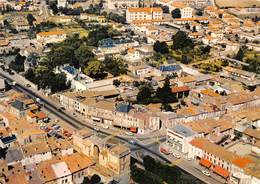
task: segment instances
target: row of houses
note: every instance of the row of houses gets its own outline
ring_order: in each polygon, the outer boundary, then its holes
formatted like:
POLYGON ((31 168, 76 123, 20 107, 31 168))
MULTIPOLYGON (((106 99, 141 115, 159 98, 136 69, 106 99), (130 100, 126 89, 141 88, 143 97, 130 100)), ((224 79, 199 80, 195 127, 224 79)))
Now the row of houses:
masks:
POLYGON ((64 93, 59 95, 59 100, 62 106, 66 109, 70 111, 75 111, 81 114, 90 120, 94 121, 108 125, 122 127, 129 129, 135 130, 135 132, 143 134, 152 131, 160 129, 160 118, 157 116, 148 112, 142 112, 128 103, 120 102, 116 102, 112 99, 120 95, 116 90, 110 90, 108 91, 92 91, 70 92, 64 93))
POLYGON ((238 124, 238 119, 234 120, 233 116, 242 115, 241 111, 233 112, 223 118, 217 119, 208 119, 179 124, 171 128, 167 129, 166 140, 167 145, 172 149, 176 150, 187 158, 195 160, 200 165, 206 169, 211 170, 212 172, 217 174, 231 183, 255 183, 259 182, 259 174, 257 171, 259 168, 259 161, 258 157, 260 153, 259 150, 259 144, 260 136, 259 127, 252 128, 256 122, 259 122, 260 118, 259 114, 257 114, 258 110, 249 107, 245 112, 251 112, 256 110, 255 116, 251 116, 253 113, 247 115, 248 118, 255 117, 253 121, 247 119, 243 119, 243 125, 245 128, 239 130, 235 128, 238 124), (239 141, 233 142, 241 136, 243 141, 247 143, 251 148, 251 152, 241 153, 228 149, 236 144, 243 144, 239 141), (225 140, 231 140, 230 146, 224 147, 225 140))

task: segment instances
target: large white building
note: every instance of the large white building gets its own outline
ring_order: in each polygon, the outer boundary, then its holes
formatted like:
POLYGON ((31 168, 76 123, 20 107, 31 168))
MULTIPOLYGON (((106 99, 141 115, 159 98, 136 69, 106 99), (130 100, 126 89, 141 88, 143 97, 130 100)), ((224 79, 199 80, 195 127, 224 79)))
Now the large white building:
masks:
POLYGON ((36 37, 37 41, 41 43, 51 43, 60 42, 64 40, 65 38, 66 40, 66 33, 62 30, 53 30, 55 31, 41 32, 36 35, 36 37))
POLYGON ((179 9, 181 14, 181 18, 192 18, 193 16, 193 8, 192 8, 189 6, 183 3, 179 2, 174 2, 170 4, 169 7, 169 11, 171 12, 176 9, 179 9))
POLYGON ((155 8, 128 8, 126 14, 126 19, 128 23, 134 23, 136 21, 152 21, 150 22, 157 21, 162 21, 163 17, 163 10, 161 8, 157 8, 157 7, 155 8))
POLYGON ((166 140, 168 145, 169 145, 174 149, 183 153, 187 153, 189 148, 189 143, 196 135, 192 130, 184 126, 180 125, 177 125, 172 128, 168 129, 167 128, 166 140))

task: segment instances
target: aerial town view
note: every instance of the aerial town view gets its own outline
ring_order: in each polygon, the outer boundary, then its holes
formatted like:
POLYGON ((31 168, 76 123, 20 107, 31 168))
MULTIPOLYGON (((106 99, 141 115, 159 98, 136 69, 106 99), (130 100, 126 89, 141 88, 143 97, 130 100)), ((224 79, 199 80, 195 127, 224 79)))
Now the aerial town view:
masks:
POLYGON ((260 0, 0 0, 0 184, 260 184, 260 0))

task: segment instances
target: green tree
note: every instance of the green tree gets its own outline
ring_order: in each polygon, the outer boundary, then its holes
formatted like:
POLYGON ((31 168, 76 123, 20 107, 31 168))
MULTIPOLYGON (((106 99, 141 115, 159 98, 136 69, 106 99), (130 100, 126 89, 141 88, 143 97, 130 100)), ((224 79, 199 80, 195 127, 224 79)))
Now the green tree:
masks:
POLYGON ((181 63, 185 64, 189 64, 192 60, 192 58, 190 56, 186 55, 182 55, 181 62, 181 63))
POLYGON ((172 13, 172 17, 175 18, 181 18, 181 12, 179 8, 174 9, 171 13, 172 13))
POLYGON ((246 58, 245 61, 245 62, 249 64, 248 66, 243 65, 243 70, 250 71, 248 72, 253 72, 259 74, 260 74, 260 60, 258 55, 257 57, 255 53, 254 57, 250 58, 246 58))
POLYGON ((91 184, 96 184, 100 183, 101 179, 100 176, 99 176, 96 174, 94 174, 91 178, 90 180, 91 184))
POLYGON ((207 45, 208 46, 203 46, 200 48, 203 55, 204 54, 209 54, 211 49, 211 46, 207 45))
POLYGON ((33 26, 34 25, 34 21, 36 21, 35 17, 31 14, 28 14, 27 16, 27 20, 30 26, 33 26))
POLYGON ((156 167, 157 164, 155 160, 153 160, 155 159, 149 156, 145 156, 143 159, 143 164, 146 170, 152 172, 156 171, 157 168, 156 167))
POLYGON ((88 177, 84 177, 82 184, 90 184, 90 179, 88 177))
POLYGON ((49 61, 48 63, 50 68, 55 68, 53 67, 59 66, 65 64, 69 64, 73 62, 75 58, 74 53, 74 48, 70 46, 64 45, 56 47, 52 47, 51 51, 49 52, 47 58, 48 56, 49 61))
POLYGON ((240 61, 242 61, 244 57, 244 50, 243 52, 242 48, 240 48, 235 58, 236 59, 240 61))
POLYGON ((6 156, 8 148, 0 148, 0 159, 4 159, 3 160, 7 157, 6 156))
POLYGON ((34 66, 38 63, 39 58, 39 54, 34 52, 30 53, 26 59, 26 61, 30 63, 34 66))
POLYGON ((56 15, 58 12, 58 8, 56 4, 57 3, 52 3, 51 2, 50 7, 54 15, 56 15))
POLYGON ((172 94, 170 84, 169 79, 165 79, 164 86, 161 88, 159 87, 156 92, 156 96, 159 100, 160 98, 160 102, 165 103, 171 103, 176 102, 178 101, 176 97, 172 94))
POLYGON ((162 110, 168 112, 172 112, 173 110, 170 104, 166 103, 162 103, 161 108, 162 110))
POLYGON ((68 89, 69 85, 67 83, 66 75, 63 73, 54 74, 53 72, 50 73, 51 78, 48 79, 49 84, 48 86, 51 90, 52 93, 59 92, 57 91, 62 91, 68 89))
POLYGON ((191 27, 190 27, 189 23, 186 23, 185 26, 186 29, 189 30, 190 30, 191 27))
POLYGON ((35 29, 37 33, 43 31, 47 31, 53 28, 58 27, 58 25, 53 22, 49 21, 45 22, 41 22, 41 23, 36 25, 35 29))
POLYGON ((114 76, 119 76, 121 74, 126 74, 127 72, 127 67, 123 60, 119 58, 117 58, 110 56, 106 56, 103 62, 105 67, 105 70, 110 73, 114 76))
POLYGON ((104 66, 102 62, 95 60, 93 60, 89 62, 87 66, 84 70, 84 73, 89 76, 96 79, 101 79, 105 77, 104 70, 105 72, 104 67, 104 66))
POLYGON ((15 58, 15 60, 10 63, 9 66, 9 67, 17 72, 23 72, 24 70, 24 64, 26 57, 21 55, 18 53, 15 58))
POLYGON ((203 14, 203 10, 201 9, 197 9, 195 12, 196 15, 198 16, 202 16, 203 14))
POLYGON ((146 104, 146 105, 150 103, 152 99, 152 90, 149 86, 145 85, 141 87, 137 95, 137 103, 142 104, 146 104))
POLYGON ((139 87, 140 85, 141 84, 137 81, 133 81, 133 86, 135 87, 139 87))
POLYGON ((116 79, 114 81, 113 79, 113 84, 114 86, 119 87, 121 83, 120 80, 116 79))
POLYGON ((87 38, 88 40, 88 44, 91 46, 98 46, 99 41, 104 40, 102 39, 108 38, 110 37, 109 33, 109 29, 108 27, 100 26, 95 29, 90 31, 87 38))
POLYGON ((87 65, 89 61, 94 59, 94 55, 89 47, 85 45, 81 45, 76 51, 75 49, 75 56, 77 59, 79 63, 79 66, 82 67, 86 66, 87 65))
POLYGON ((124 24, 126 22, 126 18, 125 17, 120 15, 116 13, 110 12, 108 16, 109 19, 119 23, 124 24))
POLYGON ((173 46, 172 46, 174 50, 188 48, 186 47, 193 48, 194 44, 192 39, 188 37, 186 33, 182 31, 178 31, 175 35, 174 34, 172 38, 173 42, 173 46))
POLYGON ((29 68, 25 73, 25 78, 30 81, 34 83, 35 81, 35 76, 34 72, 32 68, 29 68))
POLYGON ((82 44, 82 40, 80 39, 79 34, 73 34, 69 36, 64 40, 65 41, 61 44, 64 45, 69 46, 75 48, 73 49, 78 49, 81 45, 82 44))
POLYGON ((131 178, 136 182, 140 184, 162 184, 164 183, 162 179, 158 176, 157 175, 152 173, 148 171, 147 171, 137 168, 135 165, 131 167, 131 178))
POLYGON ((169 10, 169 6, 168 6, 164 5, 166 6, 161 6, 161 7, 163 11, 163 13, 169 14, 170 13, 169 10))
POLYGON ((169 53, 169 51, 167 43, 165 42, 156 41, 153 46, 154 51, 157 52, 162 53, 160 54, 165 54, 169 53))

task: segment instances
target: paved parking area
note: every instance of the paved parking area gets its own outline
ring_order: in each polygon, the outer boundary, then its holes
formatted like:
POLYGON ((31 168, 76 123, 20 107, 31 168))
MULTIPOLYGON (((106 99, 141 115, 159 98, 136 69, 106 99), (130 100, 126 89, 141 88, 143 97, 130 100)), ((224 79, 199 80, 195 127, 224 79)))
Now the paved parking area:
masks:
POLYGON ((253 147, 249 144, 243 144, 242 142, 238 142, 238 143, 234 145, 227 149, 239 155, 243 156, 251 153, 251 147, 253 147), (240 151, 237 151, 238 150, 240 151))

